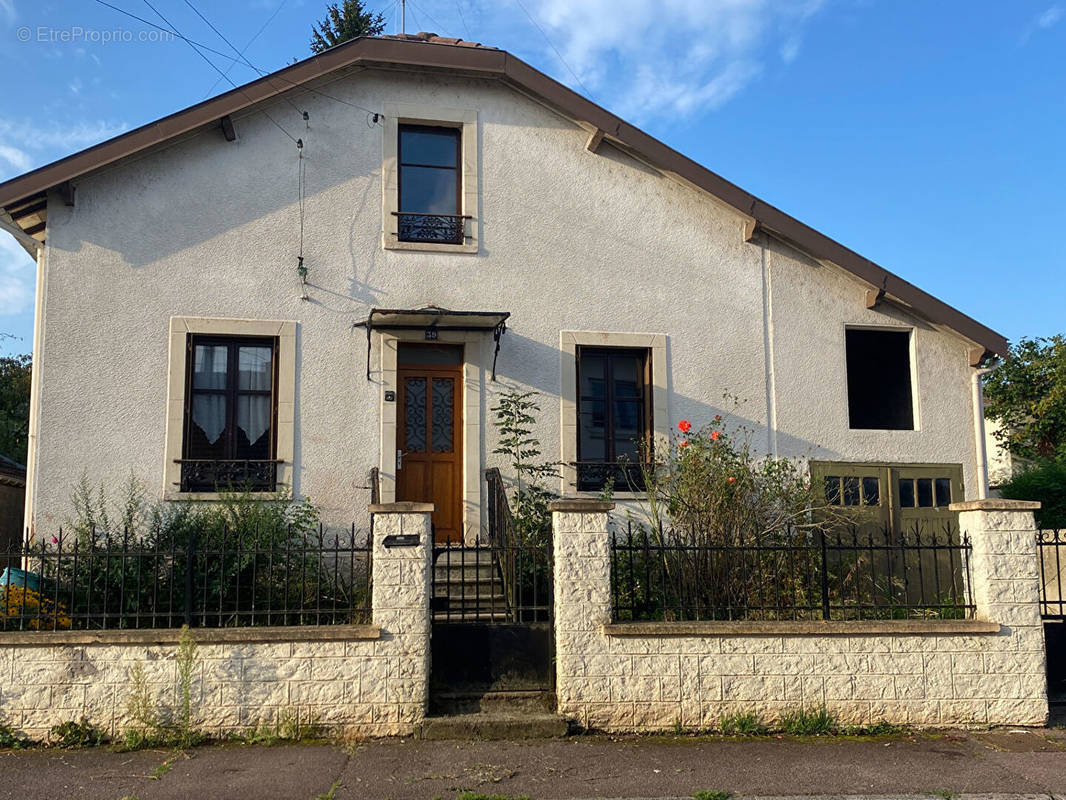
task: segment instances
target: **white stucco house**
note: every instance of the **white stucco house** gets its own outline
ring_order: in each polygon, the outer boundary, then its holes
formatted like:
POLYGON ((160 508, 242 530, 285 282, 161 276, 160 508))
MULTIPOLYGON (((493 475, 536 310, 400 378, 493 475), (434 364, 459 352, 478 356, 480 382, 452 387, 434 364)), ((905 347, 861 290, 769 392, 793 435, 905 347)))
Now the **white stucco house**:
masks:
POLYGON ((3 229, 36 256, 38 272, 26 525, 43 532, 60 526, 81 475, 118 486, 133 472, 163 498, 211 498, 219 483, 246 481, 263 490, 288 487, 322 505, 326 520, 351 521, 366 512, 368 471, 378 468, 380 500, 434 501, 436 537, 476 538, 486 525, 484 469, 499 464, 490 410, 502 386, 526 387, 542 394, 541 442, 566 466, 556 488, 561 495, 594 497, 641 441, 662 441, 682 418, 698 425, 732 409, 723 394, 743 398, 738 421, 754 428, 762 451, 805 459, 841 503, 879 507, 885 521, 898 524, 986 494, 985 447, 977 369, 1008 350, 1004 337, 729 182, 503 51, 427 34, 355 40, 0 185, 3 229))

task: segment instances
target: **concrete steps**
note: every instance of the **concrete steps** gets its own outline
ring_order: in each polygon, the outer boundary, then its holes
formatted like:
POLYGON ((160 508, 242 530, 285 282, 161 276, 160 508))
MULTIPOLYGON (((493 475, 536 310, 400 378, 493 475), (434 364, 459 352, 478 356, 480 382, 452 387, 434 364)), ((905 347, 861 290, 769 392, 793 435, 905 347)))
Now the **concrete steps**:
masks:
POLYGON ((507 610, 502 581, 493 559, 491 549, 480 547, 455 546, 437 552, 433 567, 433 619, 439 621, 500 622, 507 620, 507 610))
POLYGON ((428 740, 518 740, 558 738, 568 735, 567 721, 556 715, 544 713, 506 714, 498 713, 479 713, 440 717, 427 717, 423 723, 421 738, 428 740))
POLYGON ((464 692, 438 692, 432 695, 431 704, 434 714, 425 719, 422 729, 422 738, 430 740, 462 739, 509 740, 555 738, 567 735, 568 725, 565 719, 555 714, 556 702, 554 693, 540 690, 520 690, 514 691, 464 692))

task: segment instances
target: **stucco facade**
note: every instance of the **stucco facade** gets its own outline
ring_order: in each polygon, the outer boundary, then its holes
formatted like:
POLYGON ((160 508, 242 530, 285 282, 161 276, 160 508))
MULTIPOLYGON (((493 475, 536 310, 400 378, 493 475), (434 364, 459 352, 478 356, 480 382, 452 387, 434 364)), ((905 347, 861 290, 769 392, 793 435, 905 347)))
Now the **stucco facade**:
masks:
POLYGON ((732 421, 751 427, 759 450, 803 459, 961 463, 967 498, 977 493, 978 468, 970 363, 974 342, 885 303, 867 308, 868 285, 827 262, 815 261, 765 233, 745 241, 745 218, 708 195, 661 173, 605 142, 590 153, 585 128, 497 81, 432 73, 368 70, 334 74, 316 86, 336 99, 297 88, 260 107, 301 141, 306 184, 303 225, 304 288, 295 271, 299 245, 298 150, 258 108, 234 115, 237 140, 228 143, 217 129, 190 134, 78 178, 74 206, 50 193, 35 359, 34 455, 31 459, 32 525, 50 531, 64 522, 71 491, 83 474, 116 488, 133 472, 161 497, 174 488, 167 479, 168 357, 172 317, 264 320, 295 324, 294 370, 291 488, 323 506, 325 520, 346 523, 363 517, 368 468, 381 467, 383 501, 390 501, 396 444, 385 397, 387 334, 373 334, 368 381, 366 331, 353 327, 372 307, 417 308, 432 303, 444 308, 511 312, 497 362, 498 383, 490 381, 494 345, 487 334, 468 338, 464 376, 465 462, 462 492, 466 535, 481 529, 482 469, 499 464, 490 410, 503 387, 518 386, 542 393, 539 435, 548 457, 570 453, 563 388, 569 380, 559 334, 567 330, 650 334, 665 342, 654 414, 672 428, 682 417, 698 424, 733 410, 723 393, 743 399, 732 421), (388 127, 362 111, 397 106, 452 109, 476 135, 476 191, 467 183, 465 200, 476 223, 476 253, 385 248, 392 220, 387 213, 388 127), (913 330, 915 431, 849 430, 844 347, 845 326, 882 326, 913 330), (308 112, 306 123, 287 101, 308 112))

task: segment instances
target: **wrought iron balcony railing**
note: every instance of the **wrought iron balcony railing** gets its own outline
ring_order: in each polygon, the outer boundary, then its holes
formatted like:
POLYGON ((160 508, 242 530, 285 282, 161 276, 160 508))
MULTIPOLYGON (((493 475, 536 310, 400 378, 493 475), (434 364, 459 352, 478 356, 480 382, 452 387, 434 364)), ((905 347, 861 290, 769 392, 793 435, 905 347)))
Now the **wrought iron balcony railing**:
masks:
POLYGON ((445 214, 432 214, 409 212, 392 212, 398 219, 398 240, 406 242, 452 244, 463 244, 466 238, 465 229, 468 215, 445 214))
POLYGON ((613 482, 613 490, 617 492, 643 491, 645 487, 644 466, 638 463, 627 461, 605 462, 579 461, 570 463, 576 469, 576 488, 580 491, 602 491, 609 483, 613 482))
POLYGON ((262 460, 230 460, 180 459, 181 475, 180 491, 185 492, 211 492, 222 490, 276 491, 277 483, 277 465, 284 462, 276 459, 262 460))

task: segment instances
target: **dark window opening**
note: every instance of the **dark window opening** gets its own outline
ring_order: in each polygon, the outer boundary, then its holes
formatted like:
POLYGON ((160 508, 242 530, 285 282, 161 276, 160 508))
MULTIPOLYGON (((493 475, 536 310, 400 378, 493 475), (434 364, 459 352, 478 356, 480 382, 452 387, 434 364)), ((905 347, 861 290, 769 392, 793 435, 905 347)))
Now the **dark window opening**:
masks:
POLYGON ((229 489, 272 491, 276 490, 276 411, 277 339, 191 335, 189 339, 186 387, 185 420, 181 465, 181 491, 213 491, 229 489))
POLYGON ((827 505, 840 506, 880 506, 880 483, 878 478, 872 477, 830 475, 824 477, 824 492, 827 505))
POLYGON ((617 491, 640 490, 644 485, 642 463, 650 454, 650 358, 647 349, 597 348, 581 347, 577 354, 578 400, 577 404, 578 438, 577 488, 582 491, 599 491, 611 482, 617 491))
POLYGON ((914 429, 910 355, 910 331, 847 329, 846 335, 847 383, 850 429, 910 430, 914 429))
POLYGON ((461 134, 458 128, 400 125, 399 130, 398 155, 399 168, 398 217, 398 237, 400 241, 459 244, 465 241, 465 219, 462 215, 461 146, 461 134))

